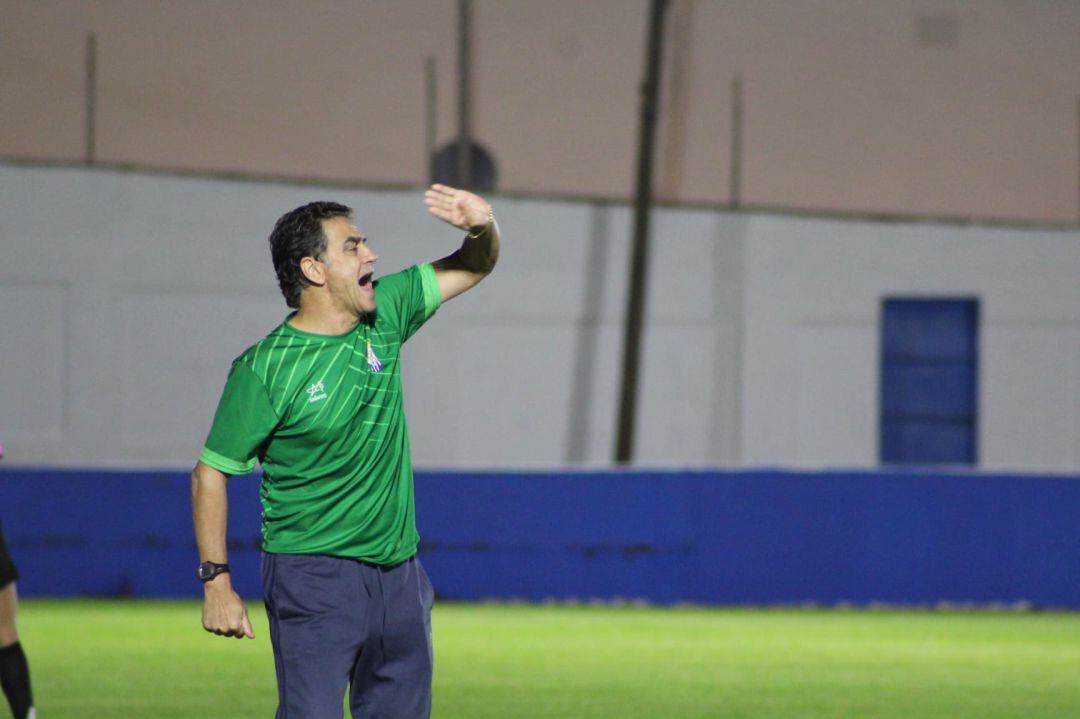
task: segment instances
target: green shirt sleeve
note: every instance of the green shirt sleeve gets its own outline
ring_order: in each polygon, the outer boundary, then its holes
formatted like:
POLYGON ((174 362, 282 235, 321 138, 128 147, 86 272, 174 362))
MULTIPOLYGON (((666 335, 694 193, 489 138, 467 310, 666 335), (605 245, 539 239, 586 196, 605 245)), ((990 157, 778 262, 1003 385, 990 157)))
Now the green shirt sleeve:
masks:
POLYGON ((430 263, 413 266, 380 279, 377 291, 377 313, 391 323, 397 331, 403 342, 413 335, 439 308, 441 300, 434 268, 430 263))
POLYGON ((278 423, 279 419, 273 409, 265 385, 241 359, 233 363, 207 439, 199 458, 204 463, 226 474, 232 475, 250 472, 258 460, 260 451, 278 423))

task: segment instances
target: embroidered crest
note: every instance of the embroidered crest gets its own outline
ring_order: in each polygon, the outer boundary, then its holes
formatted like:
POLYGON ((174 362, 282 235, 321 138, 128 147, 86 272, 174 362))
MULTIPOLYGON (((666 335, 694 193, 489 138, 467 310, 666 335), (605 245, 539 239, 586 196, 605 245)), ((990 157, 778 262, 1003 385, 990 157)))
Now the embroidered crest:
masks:
POLYGON ((309 403, 311 403, 322 400, 327 398, 322 380, 310 386, 306 391, 309 395, 309 403))
POLYGON ((372 373, 379 373, 383 365, 374 352, 369 338, 366 347, 366 360, 369 368, 372 373))

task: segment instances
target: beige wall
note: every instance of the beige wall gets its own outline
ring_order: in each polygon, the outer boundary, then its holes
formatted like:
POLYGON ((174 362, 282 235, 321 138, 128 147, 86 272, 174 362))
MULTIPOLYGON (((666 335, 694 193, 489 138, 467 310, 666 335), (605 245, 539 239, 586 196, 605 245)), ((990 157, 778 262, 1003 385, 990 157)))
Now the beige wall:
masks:
MULTIPOLYGON (((673 0, 668 27, 668 52, 657 173, 657 193, 666 200, 712 203, 729 202, 730 85, 735 73, 743 77, 746 114, 743 202, 750 205, 831 211, 943 215, 1048 222, 1076 222, 1079 215, 1080 3, 1048 0, 673 0), (931 20, 920 37, 920 16, 931 20)), ((97 159, 105 163, 415 186, 425 181, 423 61, 429 53, 439 61, 439 142, 455 132, 456 0, 311 1, 259 0, 0 0, 0 156, 76 161, 83 156, 83 69, 86 33, 96 33, 98 45, 97 159)), ((627 198, 632 189, 646 0, 474 0, 475 134, 499 160, 502 192, 627 198)))

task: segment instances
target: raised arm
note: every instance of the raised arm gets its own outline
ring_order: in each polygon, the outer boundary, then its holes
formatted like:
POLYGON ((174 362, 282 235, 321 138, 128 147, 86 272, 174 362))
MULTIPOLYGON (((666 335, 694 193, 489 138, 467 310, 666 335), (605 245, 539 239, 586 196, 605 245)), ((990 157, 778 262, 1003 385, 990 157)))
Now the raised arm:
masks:
POLYGON ((452 254, 433 263, 440 292, 441 301, 445 302, 473 287, 491 272, 498 259, 500 243, 498 227, 490 204, 474 193, 435 183, 425 194, 424 202, 430 213, 440 219, 467 233, 461 247, 452 254))
MULTIPOLYGON (((226 530, 228 505, 227 496, 227 475, 199 461, 192 474, 192 500, 196 541, 200 562, 208 561, 220 564, 227 564, 226 530)), ((220 635, 236 637, 253 637, 253 632, 246 608, 242 600, 232 587, 230 573, 224 572, 204 583, 204 603, 202 617, 204 630, 220 635)))

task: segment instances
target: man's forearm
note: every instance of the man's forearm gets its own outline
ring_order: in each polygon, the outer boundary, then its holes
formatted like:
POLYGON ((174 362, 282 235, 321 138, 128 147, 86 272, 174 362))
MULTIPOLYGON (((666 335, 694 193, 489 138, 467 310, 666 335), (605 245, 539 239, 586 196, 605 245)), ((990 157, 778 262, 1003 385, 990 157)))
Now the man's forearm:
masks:
MULTIPOLYGON (((195 531, 200 561, 209 561, 222 564, 227 563, 226 533, 227 527, 227 476, 199 461, 192 475, 192 497, 195 531)), ((243 602, 232 588, 230 574, 224 571, 204 583, 204 598, 202 621, 205 630, 222 636, 243 637, 254 637, 253 630, 243 602)))
POLYGON ((461 247, 457 253, 463 269, 470 272, 486 275, 492 271, 498 259, 500 244, 500 237, 497 224, 493 219, 484 229, 474 234, 467 235, 461 247))
POLYGON ((441 301, 445 302, 472 288, 492 271, 498 259, 500 250, 500 234, 490 203, 475 194, 435 183, 425 194, 425 204, 432 215, 467 233, 462 245, 450 255, 432 263, 435 270, 441 301))
POLYGON ((217 563, 227 563, 227 547, 226 543, 228 502, 227 497, 227 476, 220 472, 200 462, 192 473, 192 500, 195 534, 200 561, 211 561, 217 563))

